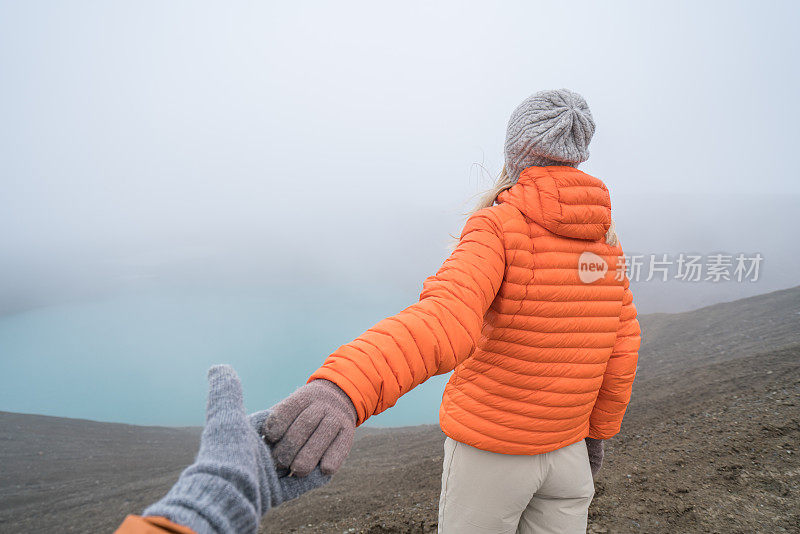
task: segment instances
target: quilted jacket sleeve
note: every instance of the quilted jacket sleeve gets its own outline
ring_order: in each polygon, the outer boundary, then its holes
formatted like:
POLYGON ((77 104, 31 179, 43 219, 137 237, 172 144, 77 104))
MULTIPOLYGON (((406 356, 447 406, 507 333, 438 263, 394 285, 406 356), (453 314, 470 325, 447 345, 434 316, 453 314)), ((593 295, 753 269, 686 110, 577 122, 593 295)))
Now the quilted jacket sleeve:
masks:
POLYGON ((629 286, 629 280, 625 276, 623 302, 615 345, 605 371, 603 382, 590 417, 590 426, 589 437, 597 439, 609 439, 619 432, 624 414, 630 399, 634 378, 636 373, 640 343, 640 328, 637 318, 637 313, 629 286))
POLYGON ((473 352, 482 328, 484 315, 498 292, 505 273, 505 253, 500 222, 491 207, 477 212, 467 220, 456 248, 435 275, 425 280, 419 301, 396 315, 383 320, 355 340, 337 349, 308 380, 326 379, 335 383, 347 393, 356 407, 359 425, 372 415, 379 413, 394 405, 401 396, 432 376, 451 371, 473 352))

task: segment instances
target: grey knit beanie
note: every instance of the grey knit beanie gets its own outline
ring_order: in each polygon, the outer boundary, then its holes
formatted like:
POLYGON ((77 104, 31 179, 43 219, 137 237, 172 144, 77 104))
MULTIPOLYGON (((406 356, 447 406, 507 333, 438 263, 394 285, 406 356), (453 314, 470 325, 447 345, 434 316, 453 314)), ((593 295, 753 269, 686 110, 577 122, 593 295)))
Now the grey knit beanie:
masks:
POLYGON ((588 146, 595 130, 595 125, 590 111, 584 98, 576 93, 566 89, 540 91, 527 98, 514 110, 508 123, 505 147, 505 160, 507 173, 515 182, 523 169, 532 166, 561 165, 576 166, 589 158, 588 146))

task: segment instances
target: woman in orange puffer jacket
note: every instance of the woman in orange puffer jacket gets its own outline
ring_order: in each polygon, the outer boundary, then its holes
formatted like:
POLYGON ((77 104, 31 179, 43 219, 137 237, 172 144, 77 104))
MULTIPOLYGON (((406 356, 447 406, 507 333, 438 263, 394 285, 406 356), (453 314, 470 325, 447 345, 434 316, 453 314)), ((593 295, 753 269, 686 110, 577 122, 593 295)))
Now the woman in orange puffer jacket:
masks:
POLYGON ((509 122, 505 147, 506 164, 497 184, 466 222, 457 247, 438 272, 425 281, 419 302, 374 326, 359 338, 333 352, 303 387, 275 407, 264 429, 279 464, 305 475, 320 461, 323 472, 334 472, 349 451, 354 427, 395 404, 399 397, 434 375, 455 371, 445 388, 440 411, 440 425, 446 436, 438 530, 445 533, 586 532, 588 507, 594 493, 592 475, 602 462, 602 441, 618 433, 629 400, 637 363, 640 331, 619 245, 613 229, 609 192, 602 181, 576 169, 586 158, 595 123, 583 97, 565 89, 536 93, 516 108, 509 122))

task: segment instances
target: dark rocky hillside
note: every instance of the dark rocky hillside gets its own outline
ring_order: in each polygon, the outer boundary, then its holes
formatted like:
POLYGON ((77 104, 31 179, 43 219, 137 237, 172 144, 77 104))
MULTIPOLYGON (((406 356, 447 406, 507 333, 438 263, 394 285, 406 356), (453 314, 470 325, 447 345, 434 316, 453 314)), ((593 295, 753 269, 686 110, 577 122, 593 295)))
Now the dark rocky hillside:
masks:
POLYGON ((678 376, 687 369, 737 358, 800 343, 800 287, 787 289, 732 302, 717 304, 693 311, 674 314, 652 314, 641 317, 641 325, 644 333, 640 358, 639 378, 648 378, 652 376, 674 375, 678 376))

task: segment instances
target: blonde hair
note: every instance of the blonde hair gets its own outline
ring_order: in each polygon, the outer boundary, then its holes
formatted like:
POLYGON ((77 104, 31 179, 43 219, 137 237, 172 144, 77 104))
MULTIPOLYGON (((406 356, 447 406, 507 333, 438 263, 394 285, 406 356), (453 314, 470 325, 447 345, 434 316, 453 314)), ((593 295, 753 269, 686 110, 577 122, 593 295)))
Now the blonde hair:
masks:
POLYGON ((615 226, 615 222, 612 217, 610 225, 605 237, 606 244, 615 248, 618 244, 618 238, 616 232, 615 226))
MULTIPOLYGON (((516 181, 511 178, 504 165, 499 174, 493 186, 480 196, 474 208, 468 213, 468 217, 480 210, 494 205, 499 194, 515 185, 516 181)), ((613 218, 605 236, 605 242, 610 246, 614 247, 618 245, 618 238, 616 232, 614 219, 613 218)))
POLYGON ((475 206, 468 215, 469 216, 484 208, 492 206, 495 202, 498 195, 511 187, 517 182, 511 178, 506 169, 504 164, 492 188, 481 194, 475 206))

